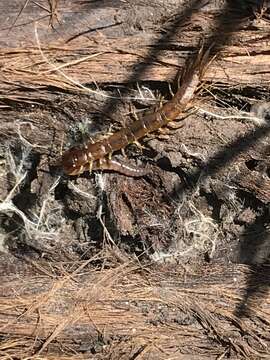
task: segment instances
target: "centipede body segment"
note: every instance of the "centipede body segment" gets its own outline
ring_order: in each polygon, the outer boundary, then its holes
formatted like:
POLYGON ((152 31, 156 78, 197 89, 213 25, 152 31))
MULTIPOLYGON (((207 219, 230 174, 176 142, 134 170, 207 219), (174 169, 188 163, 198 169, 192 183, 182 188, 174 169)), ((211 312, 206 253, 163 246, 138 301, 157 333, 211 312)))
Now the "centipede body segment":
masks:
POLYGON ((193 98, 201 79, 209 55, 209 51, 204 52, 201 48, 195 60, 191 65, 187 67, 182 77, 181 85, 171 100, 166 103, 156 111, 148 114, 135 121, 128 127, 124 127, 108 137, 94 143, 90 142, 81 146, 75 146, 65 152, 62 158, 62 168, 67 175, 77 175, 86 171, 90 171, 99 169, 116 171, 124 174, 128 176, 144 176, 145 170, 140 170, 111 159, 111 155, 115 152, 124 148, 128 145, 137 141, 149 133, 153 132, 167 125, 169 122, 174 120, 186 110, 187 106, 193 98))

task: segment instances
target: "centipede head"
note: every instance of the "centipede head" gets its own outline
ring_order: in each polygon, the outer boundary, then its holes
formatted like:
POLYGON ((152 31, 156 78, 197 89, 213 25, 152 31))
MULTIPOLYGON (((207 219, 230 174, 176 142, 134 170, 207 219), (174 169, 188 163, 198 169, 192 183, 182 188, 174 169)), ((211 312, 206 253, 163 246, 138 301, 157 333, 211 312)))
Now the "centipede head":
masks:
POLYGON ((64 171, 67 175, 77 175, 85 171, 85 166, 87 162, 86 155, 85 157, 85 153, 82 149, 75 147, 74 147, 65 152, 62 157, 62 167, 64 171))

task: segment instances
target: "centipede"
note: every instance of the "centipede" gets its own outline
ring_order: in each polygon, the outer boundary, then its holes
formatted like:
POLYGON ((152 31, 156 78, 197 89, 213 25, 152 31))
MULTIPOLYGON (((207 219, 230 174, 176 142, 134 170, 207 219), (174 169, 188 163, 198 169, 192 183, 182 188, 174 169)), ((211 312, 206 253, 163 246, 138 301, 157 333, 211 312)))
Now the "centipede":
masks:
MULTIPOLYGON (((92 172, 94 170, 107 170, 116 172, 133 177, 141 177, 148 173, 148 170, 135 167, 113 159, 113 154, 118 151, 126 148, 129 144, 136 143, 145 136, 164 127, 169 123, 185 113, 189 103, 191 102, 201 82, 202 77, 209 59, 209 49, 204 51, 202 46, 191 63, 186 65, 181 77, 181 82, 176 92, 172 98, 155 111, 151 112, 132 122, 129 127, 124 127, 109 136, 95 142, 91 141, 78 146, 74 146, 69 149, 63 154, 61 162, 64 173, 71 176, 82 174, 86 171, 92 172)), ((176 79, 179 80, 179 75, 176 79)))

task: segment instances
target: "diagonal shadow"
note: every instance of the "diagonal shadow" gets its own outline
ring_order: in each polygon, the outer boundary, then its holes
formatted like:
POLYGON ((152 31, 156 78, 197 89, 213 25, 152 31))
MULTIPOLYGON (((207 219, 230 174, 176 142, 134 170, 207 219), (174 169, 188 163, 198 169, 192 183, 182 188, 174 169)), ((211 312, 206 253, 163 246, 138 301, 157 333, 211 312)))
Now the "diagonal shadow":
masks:
MULTIPOLYGON (((221 170, 232 163, 239 154, 243 153, 253 146, 257 141, 262 139, 269 135, 270 130, 270 126, 268 124, 258 128, 254 130, 249 131, 245 136, 239 137, 235 140, 227 145, 221 150, 215 153, 209 160, 203 169, 199 169, 191 174, 187 174, 188 178, 190 179, 191 183, 195 184, 201 183, 209 177, 217 174, 221 170)), ((181 182, 174 190, 179 194, 184 193, 185 189, 184 190, 181 182)))
MULTIPOLYGON (((185 7, 179 5, 179 10, 175 18, 168 26, 163 29, 164 33, 152 44, 150 49, 148 55, 143 58, 143 63, 136 66, 130 76, 126 80, 122 85, 126 85, 122 92, 122 96, 127 95, 128 91, 128 85, 138 81, 146 71, 149 66, 153 63, 153 59, 156 59, 161 51, 163 46, 173 39, 178 30, 188 21, 195 12, 198 12, 201 7, 205 5, 205 0, 193 0, 186 2, 185 7)), ((103 113, 108 113, 113 114, 116 110, 117 103, 121 101, 120 99, 108 99, 103 106, 103 113)))
MULTIPOLYGON (((258 225, 263 226, 265 222, 269 221, 268 213, 264 213, 259 217, 245 229, 245 233, 250 234, 248 237, 242 234, 243 238, 239 252, 239 260, 245 258, 245 262, 251 266, 251 272, 247 280, 247 283, 243 298, 236 308, 234 313, 238 317, 242 317, 248 314, 248 304, 255 298, 257 302, 269 291, 270 283, 270 274, 269 255, 263 264, 257 266, 252 264, 256 263, 256 258, 259 252, 269 241, 270 235, 265 228, 254 242, 254 232, 258 230, 258 225), (251 246, 252 241, 253 250, 247 258, 247 246, 251 246)), ((228 166, 240 155, 256 144, 256 142, 263 139, 269 135, 270 131, 270 125, 266 125, 253 131, 252 129, 247 135, 238 138, 224 147, 223 149, 213 155, 209 160, 203 169, 199 169, 190 174, 185 174, 192 184, 200 185, 211 176, 216 175, 223 169, 228 166)), ((190 186, 181 182, 174 188, 173 193, 168 195, 173 198, 176 194, 181 197, 184 193, 190 189, 190 186)))
POLYGON ((262 228, 265 226, 265 222, 269 221, 268 216, 269 218, 268 210, 267 212, 256 218, 254 222, 247 227, 245 232, 247 233, 241 243, 239 254, 240 258, 244 255, 245 257, 244 262, 250 265, 250 274, 247 280, 247 283, 242 300, 237 306, 234 313, 238 318, 250 315, 250 306, 254 301, 258 302, 265 297, 269 291, 270 283, 269 245, 270 233, 265 228, 258 234, 258 228, 262 228), (264 255, 264 260, 261 264, 257 265, 256 264, 258 260, 257 255, 259 252, 264 255), (248 251, 248 256, 246 250, 253 246, 253 251, 248 251), (267 246, 267 253, 265 253, 265 249, 267 246))
POLYGON ((207 48, 211 46, 214 42, 213 51, 216 55, 225 45, 229 44, 230 40, 237 31, 240 30, 244 23, 248 18, 255 17, 255 13, 256 9, 260 9, 264 1, 265 0, 226 0, 223 10, 217 18, 216 21, 216 27, 214 24, 214 31, 208 38, 205 42, 207 48))
MULTIPOLYGON (((206 40, 204 38, 204 45, 205 49, 210 48, 213 55, 217 54, 223 46, 227 44, 233 35, 242 25, 247 18, 254 15, 254 3, 259 9, 263 0, 227 0, 220 14, 215 20, 213 26, 214 30, 212 34, 209 34, 206 40)), ((211 2, 207 0, 191 0, 185 3, 185 8, 183 8, 183 4, 179 6, 179 10, 173 21, 163 29, 163 33, 151 46, 148 55, 144 57, 143 63, 138 65, 122 85, 127 85, 122 91, 122 97, 128 94, 128 85, 131 83, 137 82, 151 65, 154 59, 156 59, 161 51, 163 51, 164 44, 168 47, 168 44, 179 30, 189 21, 190 21, 192 16, 200 11, 203 6, 211 2)), ((117 111, 117 103, 120 103, 121 99, 109 98, 103 105, 102 113, 107 113, 111 115, 117 111)), ((186 61, 186 62, 193 61, 194 55, 192 53, 186 61)))

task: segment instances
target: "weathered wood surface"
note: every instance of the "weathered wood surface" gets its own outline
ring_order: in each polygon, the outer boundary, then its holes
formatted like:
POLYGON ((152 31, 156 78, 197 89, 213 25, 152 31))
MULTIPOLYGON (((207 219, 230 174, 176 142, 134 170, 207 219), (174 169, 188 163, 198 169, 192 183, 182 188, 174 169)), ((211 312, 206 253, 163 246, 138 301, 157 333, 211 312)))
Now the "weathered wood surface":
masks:
POLYGON ((109 269, 97 272, 89 269, 86 262, 71 265, 65 264, 50 267, 38 265, 34 267, 35 274, 24 277, 22 273, 1 276, 0 297, 0 332, 3 340, 0 348, 1 358, 33 356, 33 359, 131 359, 137 357, 141 359, 216 359, 224 356, 233 359, 262 359, 270 356, 270 296, 267 290, 270 280, 267 266, 257 269, 250 269, 246 266, 230 266, 226 268, 218 266, 203 266, 192 272, 180 266, 147 266, 141 267, 138 263, 124 262, 109 269))
POLYGON ((56 1, 56 9, 50 15, 47 1, 40 2, 43 8, 30 2, 22 12, 15 23, 16 17, 24 1, 13 2, 12 8, 6 0, 0 3, 0 20, 3 26, 0 35, 1 98, 19 89, 39 89, 45 86, 54 86, 63 89, 74 89, 74 85, 62 75, 55 71, 55 67, 60 69, 73 80, 82 83, 125 83, 145 80, 158 81, 169 81, 173 79, 179 67, 183 67, 186 59, 190 52, 198 48, 199 41, 203 39, 206 44, 215 42, 219 49, 218 56, 211 64, 205 74, 204 79, 227 85, 253 86, 266 87, 270 82, 269 65, 270 61, 269 48, 269 16, 253 4, 255 16, 247 12, 248 5, 234 13, 230 8, 231 4, 221 1, 210 2, 194 1, 154 1, 150 3, 140 2, 100 1, 96 2, 86 1, 56 1), (46 60, 38 49, 34 21, 46 16, 37 22, 37 30, 46 60))

